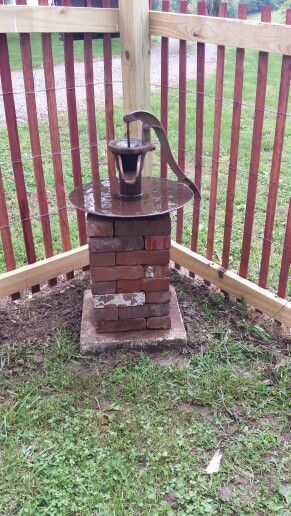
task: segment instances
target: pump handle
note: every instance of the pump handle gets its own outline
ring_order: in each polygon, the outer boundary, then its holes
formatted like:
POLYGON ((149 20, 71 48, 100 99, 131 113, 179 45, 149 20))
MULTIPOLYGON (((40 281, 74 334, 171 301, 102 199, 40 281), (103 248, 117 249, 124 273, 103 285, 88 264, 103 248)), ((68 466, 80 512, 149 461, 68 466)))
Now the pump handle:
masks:
POLYGON ((129 113, 123 117, 124 122, 128 124, 137 121, 142 121, 142 139, 143 143, 150 142, 150 128, 153 128, 158 138, 167 162, 172 171, 175 173, 179 181, 187 185, 198 199, 202 199, 200 193, 195 183, 190 180, 180 168, 173 155, 166 135, 163 127, 160 121, 154 115, 146 111, 140 110, 129 113))

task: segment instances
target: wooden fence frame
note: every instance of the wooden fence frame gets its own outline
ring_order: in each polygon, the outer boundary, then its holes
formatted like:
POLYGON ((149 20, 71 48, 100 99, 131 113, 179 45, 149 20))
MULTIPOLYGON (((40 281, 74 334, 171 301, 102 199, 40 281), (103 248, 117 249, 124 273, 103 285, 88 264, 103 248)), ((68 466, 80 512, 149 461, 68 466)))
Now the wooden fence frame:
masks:
MULTIPOLYGON (((101 32, 108 33, 121 32, 122 67, 124 86, 124 111, 132 109, 147 109, 149 105, 150 79, 150 56, 149 45, 145 39, 152 35, 234 47, 253 49, 265 52, 276 52, 291 56, 291 26, 239 20, 233 20, 195 15, 148 11, 148 0, 120 0, 120 9, 53 7, 0 6, 0 33, 23 33, 80 32, 80 28, 84 33, 101 32), (142 77, 144 88, 137 87, 142 77), (132 19, 140 21, 133 24, 132 19), (80 15, 83 23, 80 27, 80 15)), ((174 262, 238 298, 244 298, 248 304, 274 318, 291 328, 291 303, 229 270, 224 270, 220 266, 179 244, 172 242, 171 257, 174 262)), ((0 275, 0 298, 45 281, 55 278, 72 270, 87 266, 89 262, 87 245, 63 253, 0 275)))

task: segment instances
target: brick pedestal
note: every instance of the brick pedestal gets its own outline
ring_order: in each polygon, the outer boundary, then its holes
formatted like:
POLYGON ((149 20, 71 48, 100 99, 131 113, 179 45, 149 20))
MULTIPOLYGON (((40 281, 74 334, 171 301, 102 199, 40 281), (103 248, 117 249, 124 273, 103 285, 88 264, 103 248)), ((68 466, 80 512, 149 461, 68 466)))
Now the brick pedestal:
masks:
POLYGON ((87 220, 90 265, 91 271, 91 293, 85 295, 81 337, 81 346, 84 352, 97 352, 104 348, 114 348, 113 342, 118 345, 122 341, 133 347, 144 347, 149 343, 161 343, 163 339, 172 344, 176 338, 178 344, 185 343, 186 336, 174 290, 172 288, 172 297, 169 282, 169 263, 171 222, 169 214, 143 219, 115 219, 103 218, 89 214, 87 220), (174 327, 171 331, 174 319, 174 327))
POLYGON ((92 282, 91 287, 94 309, 94 317, 98 333, 134 331, 149 329, 169 329, 171 325, 170 315, 169 266, 169 256, 171 223, 169 214, 145 219, 105 219, 89 214, 87 218, 89 245, 89 254, 92 282))

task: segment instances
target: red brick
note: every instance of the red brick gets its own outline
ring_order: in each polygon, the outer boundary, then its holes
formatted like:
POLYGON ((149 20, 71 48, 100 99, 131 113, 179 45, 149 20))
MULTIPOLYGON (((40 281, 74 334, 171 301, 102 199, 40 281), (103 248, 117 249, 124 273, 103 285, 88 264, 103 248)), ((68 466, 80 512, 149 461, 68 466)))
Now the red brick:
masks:
POLYGON ((171 297, 171 292, 168 290, 164 291, 162 291, 146 292, 146 303, 167 303, 170 301, 171 297))
POLYGON ((136 265, 138 266, 126 266, 104 267, 91 267, 91 276, 93 282, 97 281, 98 282, 115 280, 130 279, 139 279, 144 277, 144 267, 136 265))
POLYGON ((138 264, 138 252, 136 251, 130 251, 128 252, 117 252, 116 255, 116 264, 119 265, 134 265, 138 264))
POLYGON ((145 219, 114 220, 114 234, 117 236, 121 236, 125 235, 130 236, 138 236, 169 235, 171 232, 171 222, 169 214, 145 219))
POLYGON ((164 236, 158 235, 160 236, 151 236, 145 237, 145 249, 153 251, 158 250, 165 250, 170 249, 171 245, 171 239, 170 235, 164 236))
POLYGON ((158 304, 160 303, 156 304, 147 304, 146 306, 148 307, 147 312, 147 317, 160 317, 169 315, 170 309, 170 303, 158 304))
POLYGON ((88 214, 87 217, 87 233, 88 237, 108 237, 113 236, 113 221, 112 219, 108 219, 96 216, 92 214, 88 214))
POLYGON ((145 251, 139 251, 138 254, 138 262, 139 264, 148 265, 168 265, 169 263, 170 255, 169 250, 152 251, 148 251, 144 250, 145 251))
POLYGON ((135 318, 133 319, 139 318, 143 318, 147 317, 148 311, 148 306, 150 305, 142 305, 144 306, 128 307, 120 307, 119 310, 119 319, 130 319, 135 318))
POLYGON ((167 316, 163 317, 152 317, 147 319, 147 328, 150 329, 162 329, 167 330, 165 329, 170 329, 171 325, 171 321, 170 316, 167 316))
POLYGON ((113 321, 118 319, 118 307, 112 307, 114 306, 100 309, 94 309, 94 318, 96 322, 100 321, 107 320, 113 321))
POLYGON ((154 265, 146 265, 144 268, 144 274, 145 278, 155 278, 168 277, 169 275, 169 268, 168 266, 154 265))
POLYGON ((109 281, 105 282, 96 282, 91 284, 91 290, 93 295, 113 294, 116 293, 116 281, 109 281))
POLYGON ((144 249, 144 241, 143 237, 122 237, 100 238, 89 238, 89 252, 104 252, 127 251, 131 251, 144 249))
POLYGON ((144 292, 149 292, 165 290, 169 289, 169 279, 167 278, 154 278, 152 279, 146 279, 142 280, 142 285, 141 287, 144 292))
POLYGON ((92 267, 99 266, 111 266, 115 265, 115 254, 114 252, 100 253, 92 253, 92 251, 89 255, 90 266, 92 267))
POLYGON ((117 283, 117 292, 140 292, 141 290, 141 281, 140 279, 138 280, 118 280, 117 283))
POLYGON ((100 321, 97 326, 97 332, 100 333, 123 332, 126 331, 137 331, 146 329, 146 318, 139 318, 137 319, 119 319, 115 321, 100 321))

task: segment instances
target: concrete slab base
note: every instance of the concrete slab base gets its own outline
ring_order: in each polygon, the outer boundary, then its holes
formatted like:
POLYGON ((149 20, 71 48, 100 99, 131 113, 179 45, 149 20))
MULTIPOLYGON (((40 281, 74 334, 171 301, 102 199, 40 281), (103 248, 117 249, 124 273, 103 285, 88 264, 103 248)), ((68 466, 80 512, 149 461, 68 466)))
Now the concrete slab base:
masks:
POLYGON ((171 291, 170 314, 172 325, 171 329, 167 330, 146 330, 131 332, 105 333, 101 334, 97 333, 93 318, 94 314, 93 303, 91 290, 86 290, 84 294, 83 309, 80 337, 80 349, 82 354, 99 354, 119 350, 133 349, 140 350, 155 349, 159 351, 166 348, 181 347, 187 344, 187 340, 186 333, 179 307, 176 293, 174 287, 170 287, 171 291))

